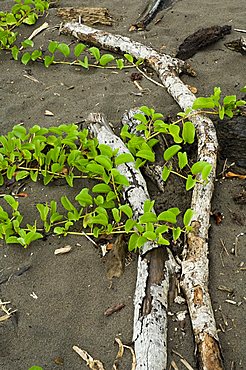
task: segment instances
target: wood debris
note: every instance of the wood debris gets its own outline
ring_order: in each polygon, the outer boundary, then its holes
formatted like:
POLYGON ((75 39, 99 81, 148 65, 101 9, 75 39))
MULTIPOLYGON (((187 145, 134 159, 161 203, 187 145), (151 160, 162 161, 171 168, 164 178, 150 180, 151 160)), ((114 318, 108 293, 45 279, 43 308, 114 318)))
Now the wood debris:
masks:
POLYGON ((104 313, 105 316, 110 316, 114 313, 120 311, 123 307, 124 309, 125 305, 124 303, 119 303, 121 304, 116 304, 106 309, 104 313))
POLYGON ((221 39, 227 34, 231 34, 231 26, 226 25, 224 26, 214 26, 206 28, 202 28, 186 38, 179 47, 176 57, 185 60, 193 56, 197 51, 210 45, 216 42, 221 39))
MULTIPOLYGON (((148 3, 136 22, 136 23, 130 26, 129 30, 130 32, 135 31, 140 31, 145 29, 147 25, 151 22, 160 11, 170 7, 174 1, 172 0, 149 0, 148 3)), ((162 19, 158 19, 155 23, 156 24, 162 19)))
POLYGON ((94 25, 99 24, 105 25, 112 26, 113 22, 113 18, 110 15, 107 8, 95 7, 96 8, 88 7, 80 7, 76 8, 72 7, 63 7, 65 8, 61 8, 57 9, 57 15, 63 18, 64 20, 69 21, 78 21, 79 19, 80 23, 82 23, 90 25, 94 25))
MULTIPOLYGON (((215 128, 212 121, 206 116, 196 114, 190 118, 197 130, 198 146, 198 153, 197 160, 209 162, 212 166, 212 170, 205 185, 197 182, 193 190, 191 207, 194 211, 192 223, 192 231, 188 234, 184 250, 182 265, 182 289, 187 301, 194 334, 200 369, 220 370, 224 368, 215 320, 208 288, 208 232, 210 224, 210 218, 211 200, 213 193, 216 170, 218 145, 215 128)), ((196 98, 178 76, 185 66, 181 61, 164 54, 161 55, 154 50, 123 36, 114 35, 104 31, 100 31, 77 23, 66 23, 61 30, 62 33, 70 34, 81 40, 108 50, 126 53, 131 53, 134 57, 143 59, 156 71, 167 90, 180 106, 184 110, 191 107, 196 98)), ((164 299, 163 290, 168 289, 163 284, 159 289, 150 292, 157 296, 151 300, 150 309, 164 312, 155 319, 156 323, 149 319, 153 317, 147 314, 143 316, 144 308, 142 297, 145 292, 146 283, 137 286, 136 290, 133 338, 137 360, 137 368, 143 370, 148 367, 156 370, 165 368, 166 358, 161 358, 164 350, 166 354, 166 339, 163 339, 163 331, 166 325, 162 315, 166 315, 166 303, 164 299), (162 300, 158 297, 162 291, 162 300), (162 325, 157 323, 162 318, 162 325), (143 338, 143 331, 148 328, 143 338), (154 326, 150 332, 150 324, 154 326)), ((138 274, 141 270, 141 282, 144 276, 148 277, 149 263, 146 257, 146 248, 144 248, 139 263, 144 269, 138 268, 138 274)), ((98 133, 103 137, 104 143, 115 144, 119 148, 118 140, 110 138, 108 132, 102 129, 96 133, 99 140, 98 133)), ((170 269, 163 267, 161 272, 166 271, 162 278, 164 283, 169 280, 165 274, 169 274, 170 269)), ((138 204, 140 200, 138 195, 134 202, 138 204)), ((226 26, 225 33, 230 31, 230 27, 226 26)), ((126 172, 122 173, 128 178, 126 172)), ((157 248, 157 252, 163 250, 157 248)))
POLYGON ((234 51, 239 52, 243 55, 246 55, 246 37, 244 36, 240 37, 242 38, 226 43, 225 42, 225 46, 229 49, 234 51))

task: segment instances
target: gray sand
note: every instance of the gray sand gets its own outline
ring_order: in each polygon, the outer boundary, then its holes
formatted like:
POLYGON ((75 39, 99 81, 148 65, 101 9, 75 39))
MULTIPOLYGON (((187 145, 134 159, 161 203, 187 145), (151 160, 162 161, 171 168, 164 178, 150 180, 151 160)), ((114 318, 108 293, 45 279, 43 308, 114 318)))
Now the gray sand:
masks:
MULTIPOLYGON (((31 264, 31 268, 20 276, 13 276, 6 282, 0 285, 0 298, 11 302, 18 310, 19 316, 18 325, 9 320, 0 325, 0 368, 4 370, 25 370, 34 365, 42 366, 46 370, 82 370, 88 368, 72 350, 73 344, 85 349, 94 357, 103 361, 107 369, 111 369, 117 350, 113 340, 117 335, 126 343, 131 343, 134 293, 136 273, 136 256, 126 268, 124 275, 113 283, 113 287, 109 290, 109 282, 106 277, 105 265, 100 253, 87 239, 80 237, 57 238, 50 237, 45 241, 38 241, 26 250, 16 246, 1 244, 0 255, 0 273, 9 273, 26 264, 31 264), (125 308, 109 317, 104 316, 105 309, 116 303, 125 303, 125 308), (55 256, 54 249, 70 244, 73 250, 67 255, 55 256), (63 366, 55 364, 57 356, 65 360, 63 366), (37 300, 30 295, 35 292, 37 300)), ((120 118, 125 110, 145 104, 165 114, 176 114, 180 109, 165 90, 144 79, 140 83, 147 92, 142 96, 136 96, 137 89, 130 79, 130 72, 113 72, 97 70, 84 71, 75 67, 53 66, 46 70, 41 64, 30 64, 26 66, 12 60, 9 54, 0 53, 0 121, 1 133, 7 133, 15 124, 23 122, 27 128, 37 123, 46 127, 62 123, 79 122, 91 112, 103 112, 115 127, 119 127, 120 118), (46 108, 54 113, 54 117, 45 117, 46 108), (39 81, 35 83, 23 75, 31 75, 39 81)), ((226 369, 244 369, 246 362, 244 339, 246 329, 244 316, 245 298, 242 264, 245 259, 245 235, 239 239, 237 257, 231 253, 237 235, 245 231, 245 206, 236 204, 232 198, 245 188, 244 180, 220 178, 216 185, 212 209, 222 212, 225 216, 221 225, 217 225, 211 219, 210 246, 210 287, 225 363, 226 369), (233 290, 232 295, 217 288, 222 285, 233 290), (242 304, 235 305, 226 302, 226 298, 242 304), (222 248, 222 240, 228 253, 222 248), (239 221, 235 215, 240 215, 239 221)), ((226 0, 208 1, 180 0, 175 3, 171 9, 162 11, 157 17, 164 16, 158 24, 151 23, 147 31, 129 35, 134 39, 173 55, 184 38, 201 27, 229 24, 234 28, 245 28, 245 0, 226 0)), ((183 76, 183 82, 197 87, 199 96, 209 95, 215 86, 220 86, 224 94, 238 94, 240 87, 245 86, 245 57, 226 48, 223 40, 198 53, 189 60, 197 72, 197 78, 183 76)), ((139 0, 132 2, 126 1, 93 0, 89 1, 60 1, 61 6, 106 6, 115 20, 113 27, 106 27, 107 30, 129 36, 128 28, 136 19, 144 7, 144 2, 139 0)), ((51 184, 46 188, 41 184, 27 183, 26 188, 29 198, 19 198, 22 209, 28 210, 25 220, 32 220, 37 216, 34 205, 47 199, 57 199, 65 193, 71 199, 84 185, 78 181, 72 189, 59 184, 51 184)), ((177 351, 196 369, 193 342, 188 315, 182 328, 170 315, 169 346, 169 365, 174 359, 179 369, 186 369, 172 349, 177 351)), ((35 37, 35 46, 46 45, 50 39, 71 41, 63 36, 58 36, 58 30, 52 28, 35 37)), ((52 27, 60 23, 55 9, 50 9, 47 20, 52 27)), ((27 36, 43 22, 41 18, 34 27, 21 28, 22 37, 27 36)), ((239 37, 239 33, 233 32, 225 37, 227 42, 239 37)), ((2 8, 11 5, 11 1, 0 2, 2 8)), ((122 369, 130 369, 129 357, 122 369)), ((178 306, 171 309, 184 310, 186 306, 178 306)), ((151 192, 156 197, 156 192, 152 185, 151 192)), ((224 166, 221 159, 220 167, 224 166)))

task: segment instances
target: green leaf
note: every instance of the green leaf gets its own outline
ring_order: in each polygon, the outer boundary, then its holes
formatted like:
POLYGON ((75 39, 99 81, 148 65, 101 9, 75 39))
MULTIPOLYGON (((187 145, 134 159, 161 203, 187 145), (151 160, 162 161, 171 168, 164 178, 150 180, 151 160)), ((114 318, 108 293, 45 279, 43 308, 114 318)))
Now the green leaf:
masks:
POLYGON ((113 168, 112 167, 111 173, 114 178, 115 183, 125 186, 128 186, 129 185, 129 181, 128 180, 125 176, 120 174, 120 173, 117 169, 113 168))
POLYGON ((196 110, 199 109, 211 109, 215 107, 215 105, 214 101, 212 97, 206 97, 208 98, 202 97, 200 97, 196 99, 193 104, 192 109, 196 110))
POLYGON ((125 60, 126 58, 128 62, 133 63, 133 56, 129 54, 124 54, 125 60))
POLYGON ((78 43, 75 47, 74 50, 74 54, 77 59, 85 49, 86 47, 86 45, 82 43, 78 43))
POLYGON ((88 69, 89 67, 89 63, 88 58, 89 57, 85 56, 83 62, 82 60, 78 60, 78 62, 83 68, 88 69))
POLYGON ((202 176, 202 179, 205 180, 207 179, 212 169, 212 165, 208 163, 207 164, 202 170, 202 174, 201 172, 202 176))
POLYGON ((36 207, 38 209, 40 216, 41 220, 44 222, 46 221, 48 216, 49 211, 49 207, 46 203, 46 205, 39 203, 41 204, 37 204, 36 207))
POLYGON ((17 137, 22 139, 23 141, 25 138, 26 132, 26 128, 23 126, 19 124, 17 126, 16 124, 13 128, 12 133, 17 137))
POLYGON ((21 63, 25 65, 27 65, 30 60, 31 60, 31 56, 29 52, 25 52, 22 56, 21 59, 21 63))
POLYGON ((14 166, 8 166, 7 173, 7 177, 10 181, 11 180, 16 170, 16 165, 12 165, 14 166))
POLYGON ((30 177, 33 182, 36 182, 37 180, 38 175, 38 171, 30 171, 30 177))
POLYGON ((146 212, 142 215, 141 215, 139 219, 140 223, 156 222, 157 218, 157 216, 152 212, 146 212))
POLYGON ((121 153, 123 154, 119 154, 115 159, 115 165, 118 166, 123 163, 134 162, 134 156, 133 158, 132 154, 128 153, 121 153))
POLYGON ((181 213, 180 212, 179 208, 175 207, 171 208, 170 208, 167 210, 171 212, 176 216, 177 216, 181 213))
POLYGON ((42 55, 42 51, 40 50, 34 50, 31 55, 31 60, 34 61, 41 57, 42 55))
POLYGON ((209 163, 205 161, 200 161, 196 162, 196 163, 192 165, 191 170, 192 174, 195 175, 202 172, 202 171, 209 163))
POLYGON ((176 216, 172 211, 168 210, 167 211, 161 212, 158 216, 158 221, 163 221, 168 222, 173 224, 176 223, 176 216))
POLYGON ((67 197, 68 196, 62 196, 61 198, 61 202, 64 208, 69 211, 73 211, 77 209, 74 206, 67 197))
POLYGON ((187 153, 185 152, 178 152, 178 164, 180 169, 183 169, 188 163, 187 153))
POLYGON ((183 217, 183 222, 185 226, 189 226, 191 222, 194 212, 192 209, 187 209, 183 217))
POLYGON ((137 157, 143 158, 151 162, 154 162, 155 160, 155 155, 153 151, 152 153, 152 151, 148 146, 148 150, 147 148, 145 149, 139 150, 136 154, 137 157))
POLYGON ((162 234, 168 232, 169 229, 167 225, 160 225, 162 226, 158 226, 155 230, 156 234, 159 235, 157 234, 162 234))
POLYGON ((91 217, 91 219, 89 221, 90 224, 99 224, 105 226, 107 226, 108 222, 108 217, 104 214, 101 213, 93 217, 91 217))
POLYGON ((127 204, 123 204, 125 205, 121 205, 119 208, 128 218, 132 218, 133 214, 132 208, 127 204))
POLYGON ((112 190, 110 186, 106 184, 97 184, 92 188, 92 192, 97 193, 107 193, 111 191, 112 190))
POLYGON ((179 145, 172 145, 172 146, 165 150, 164 155, 164 160, 167 161, 171 159, 181 148, 181 146, 179 145))
MULTIPOLYGON (((135 119, 143 123, 144 124, 143 129, 146 129, 146 124, 147 126, 148 121, 145 115, 141 113, 137 113, 132 117, 135 119)), ((138 124, 137 128, 139 126, 138 124)), ((139 129, 138 130, 139 132, 139 129)))
POLYGON ((195 127, 192 122, 188 121, 186 121, 185 123, 184 121, 182 132, 182 137, 185 143, 192 144, 194 142, 195 134, 195 127))
POLYGON ((6 241, 7 244, 20 244, 18 238, 15 236, 11 236, 7 237, 5 241, 6 241))
POLYGON ((139 236, 137 242, 137 247, 140 248, 147 242, 147 238, 143 236, 139 236))
POLYGON ((54 61, 54 57, 53 55, 51 56, 46 55, 44 58, 44 64, 47 69, 54 61))
POLYGON ((116 194, 112 191, 109 191, 106 197, 106 201, 109 202, 117 198, 116 194))
POLYGON ((232 96, 228 96, 224 97, 223 102, 224 106, 230 105, 234 106, 236 102, 236 95, 230 95, 232 96))
POLYGON ((168 178, 171 172, 172 167, 167 167, 166 165, 163 167, 162 176, 163 181, 167 181, 168 178))
POLYGON ((111 160, 106 156, 102 155, 98 155, 95 157, 95 161, 102 165, 106 170, 108 170, 112 169, 113 165, 111 160))
POLYGON ((125 224, 125 232, 127 233, 131 230, 132 230, 135 225, 136 225, 136 221, 135 221, 132 219, 128 219, 125 224))
POLYGON ((28 232, 24 239, 25 241, 25 246, 27 246, 32 242, 36 240, 44 238, 42 237, 44 236, 40 233, 35 231, 31 231, 29 232, 28 232))
POLYGON ((59 44, 57 49, 66 57, 68 57, 70 54, 70 50, 69 46, 65 43, 61 43, 59 44))
MULTIPOLYGON (((219 106, 219 116, 220 120, 223 120, 224 119, 225 111, 225 107, 223 106, 219 106)), ((233 117, 233 112, 232 115, 233 117)))
POLYGON ((18 209, 19 204, 18 201, 15 200, 13 196, 9 195, 5 195, 4 198, 4 199, 10 206, 14 211, 17 211, 18 209))
POLYGON ((90 163, 86 166, 86 170, 87 170, 93 174, 96 175, 102 175, 105 171, 103 166, 96 163, 90 163))
POLYGON ((157 243, 161 245, 170 245, 170 243, 167 239, 163 238, 161 234, 160 233, 158 239, 157 243))
POLYGON ((132 251, 137 249, 137 242, 139 237, 137 233, 136 235, 135 233, 131 235, 128 243, 128 247, 129 251, 132 251))
POLYGON ((31 25, 35 24, 37 19, 38 19, 38 15, 35 13, 30 13, 27 18, 26 17, 23 21, 23 23, 30 25, 31 25))
POLYGON ((107 64, 115 59, 113 55, 109 54, 106 54, 102 55, 99 61, 100 65, 102 66, 106 66, 107 64))
POLYGON ((124 68, 124 63, 123 59, 118 59, 116 60, 117 68, 121 70, 124 68))
POLYGON ((209 97, 212 98, 215 104, 215 106, 219 106, 220 97, 221 95, 221 88, 219 87, 214 87, 214 94, 209 97))
POLYGON ((57 41, 50 41, 48 45, 48 49, 51 54, 55 54, 53 53, 57 50, 59 43, 57 41))
POLYGON ((153 209, 155 202, 155 200, 151 201, 152 200, 147 199, 144 204, 144 213, 149 212, 153 209))
POLYGON ((15 44, 11 49, 12 56, 14 60, 18 60, 19 50, 19 49, 15 44))
POLYGON ((22 43, 21 41, 21 45, 23 46, 23 48, 29 47, 33 47, 34 46, 34 42, 32 40, 28 39, 24 40, 22 43))
POLYGON ((195 185, 196 183, 196 179, 192 179, 194 178, 190 175, 188 175, 188 177, 186 181, 186 190, 188 191, 192 189, 195 185))
POLYGON ((181 233, 181 228, 179 227, 175 228, 172 230, 173 235, 173 239, 176 240, 178 239, 181 233))
POLYGON ((92 47, 88 49, 88 50, 91 54, 96 60, 97 61, 101 60, 100 59, 100 50, 96 47, 92 47))
POLYGON ((15 17, 14 14, 10 13, 7 13, 6 17, 6 21, 7 25, 14 25, 18 22, 17 21, 15 17))
POLYGON ((58 235, 61 235, 65 233, 65 231, 64 227, 55 227, 54 229, 54 233, 58 235))
POLYGON ((16 181, 18 181, 25 178, 29 176, 30 172, 29 174, 29 171, 24 170, 22 171, 18 171, 16 174, 16 181))
POLYGON ((113 151, 111 147, 105 144, 100 144, 98 145, 98 149, 99 149, 101 154, 107 157, 112 158, 113 155, 113 151))
POLYGON ((79 203, 82 207, 86 207, 89 206, 93 204, 93 200, 91 195, 87 192, 89 192, 89 189, 87 188, 83 188, 79 194, 75 197, 75 200, 79 202, 79 203))
POLYGON ((112 214, 116 223, 120 222, 121 218, 121 216, 119 210, 117 208, 113 208, 112 210, 112 214))
POLYGON ((147 238, 149 240, 154 241, 156 238, 156 233, 152 231, 147 231, 143 233, 143 237, 147 238))
POLYGON ((32 366, 32 367, 27 370, 43 370, 43 368, 38 366, 32 366))
POLYGON ((168 128, 169 132, 172 136, 174 140, 175 143, 181 143, 183 141, 181 137, 179 135, 180 131, 180 127, 179 126, 174 124, 170 124, 168 128))

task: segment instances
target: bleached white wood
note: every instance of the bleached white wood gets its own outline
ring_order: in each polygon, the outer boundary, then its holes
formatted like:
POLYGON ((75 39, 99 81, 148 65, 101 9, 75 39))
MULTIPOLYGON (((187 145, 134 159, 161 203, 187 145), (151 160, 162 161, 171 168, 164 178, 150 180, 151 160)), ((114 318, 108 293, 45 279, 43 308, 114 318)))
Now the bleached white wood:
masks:
MULTIPOLYGON (((170 276, 178 266, 169 251, 164 261, 164 254, 156 257, 151 254, 158 245, 149 241, 144 245, 138 260, 138 265, 134 304, 134 314, 133 337, 137 364, 136 370, 162 370, 166 368, 167 364, 167 304, 170 276), (154 262, 162 271, 162 278, 156 283, 150 283, 150 271, 154 262), (144 299, 147 305, 147 309, 143 309, 144 299)), ((136 169, 134 163, 120 164, 118 168, 121 174, 125 175, 129 182, 129 186, 123 188, 123 194, 128 203, 132 206, 136 219, 143 213, 143 205, 145 200, 149 198, 147 188, 144 180, 139 170, 136 169)), ((110 145, 113 150, 117 148, 118 154, 127 153, 129 152, 122 141, 113 132, 101 114, 90 114, 87 120, 89 125, 90 130, 97 138, 100 144, 110 145)))
MULTIPOLYGON (((184 249, 184 256, 182 264, 182 287, 186 296, 196 344, 199 362, 199 368, 205 370, 218 370, 223 369, 223 365, 220 350, 218 343, 218 337, 210 297, 208 291, 208 245, 207 241, 208 237, 209 221, 211 205, 211 200, 213 192, 216 167, 217 141, 215 129, 211 120, 203 115, 198 114, 189 119, 195 124, 198 141, 198 160, 203 160, 211 163, 213 169, 210 173, 207 184, 201 184, 197 183, 193 191, 191 206, 195 212, 192 222, 195 231, 190 232, 187 238, 187 242, 184 249)), ((71 34, 79 39, 109 50, 130 53, 135 57, 144 59, 156 72, 169 93, 176 101, 183 110, 192 107, 195 97, 183 83, 177 75, 186 66, 178 60, 165 55, 161 55, 155 51, 125 37, 110 34, 104 31, 99 31, 89 27, 75 23, 67 23, 62 27, 62 32, 71 34)), ((146 369, 152 370, 148 363, 146 369)))

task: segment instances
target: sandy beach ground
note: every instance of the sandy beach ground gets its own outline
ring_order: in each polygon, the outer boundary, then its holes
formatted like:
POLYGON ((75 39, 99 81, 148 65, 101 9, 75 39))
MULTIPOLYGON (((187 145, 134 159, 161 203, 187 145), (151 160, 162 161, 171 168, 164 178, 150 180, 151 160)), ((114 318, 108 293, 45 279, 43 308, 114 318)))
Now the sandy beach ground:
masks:
MULTIPOLYGON (((133 316, 133 300, 136 276, 136 256, 133 256, 122 277, 114 281, 111 290, 106 275, 105 265, 99 251, 84 237, 73 237, 61 238, 50 236, 44 241, 38 241, 25 250, 18 246, 0 244, 0 276, 8 275, 9 279, 0 285, 0 298, 11 302, 12 306, 18 310, 18 323, 9 320, 0 324, 0 369, 5 370, 25 370, 34 365, 42 366, 44 370, 84 370, 86 366, 72 349, 73 344, 85 349, 94 357, 101 360, 107 369, 111 369, 117 350, 113 340, 117 335, 125 343, 131 344, 133 316), (125 303, 125 308, 109 317, 104 317, 104 311, 115 303, 125 303), (66 245, 72 246, 72 252, 56 257, 53 250, 66 245), (13 274, 19 267, 32 265, 26 272, 19 276, 13 274), (35 292, 37 299, 33 298, 35 292)), ((120 126, 120 119, 125 111, 135 106, 148 105, 165 115, 178 113, 180 109, 164 89, 143 78, 141 85, 147 92, 141 96, 136 95, 139 91, 130 79, 131 72, 119 71, 115 73, 93 69, 87 71, 74 67, 56 65, 47 69, 40 63, 24 65, 13 60, 9 53, 0 52, 0 122, 1 134, 7 133, 15 124, 22 123, 28 128, 36 124, 47 127, 63 123, 80 122, 91 112, 103 112, 116 129, 120 126), (55 116, 45 117, 45 110, 51 110, 55 116), (34 82, 25 75, 34 77, 39 82, 34 82)), ((245 189, 245 180, 233 179, 223 179, 218 176, 213 200, 212 209, 224 213, 223 222, 218 226, 211 218, 210 247, 210 288, 226 369, 246 369, 245 338, 245 265, 245 234, 238 239, 238 256, 232 253, 236 236, 245 232, 246 220, 245 204, 238 204, 232 199, 245 189), (232 291, 221 290, 221 285, 232 291), (226 300, 237 302, 232 304, 226 300)), ((107 7, 114 20, 113 27, 103 27, 108 31, 128 36, 173 56, 183 39, 202 27, 229 24, 233 28, 246 29, 245 0, 226 0, 208 1, 178 0, 171 7, 158 13, 159 23, 152 22, 144 32, 128 33, 129 26, 134 23, 145 6, 145 2, 121 0, 61 1, 59 6, 94 6, 107 7)), ((245 56, 225 48, 224 44, 241 36, 233 30, 226 38, 198 53, 188 60, 197 72, 197 77, 182 76, 184 82, 197 88, 197 97, 212 94, 214 86, 220 86, 224 95, 239 94, 239 89, 245 85, 245 56)), ((53 183, 46 187, 41 183, 26 182, 26 191, 29 197, 18 199, 28 223, 36 218, 35 204, 50 199, 58 200, 64 193, 71 199, 83 188, 83 181, 76 181, 73 189, 60 182, 53 183)), ((180 370, 187 368, 171 350, 177 351, 197 370, 193 343, 188 314, 182 326, 175 319, 175 315, 170 315, 169 344, 169 366, 173 359, 180 370)), ((56 9, 50 9, 45 19, 39 19, 34 27, 20 27, 21 37, 26 37, 46 20, 51 27, 35 38, 35 46, 46 48, 49 40, 54 40, 70 42, 70 38, 58 34, 60 19, 56 15, 56 9)), ((178 191, 168 201, 164 193, 161 200, 163 207, 184 194, 178 191)), ((13 1, 1 1, 0 9, 9 9, 13 1)), ((126 358, 121 369, 127 370, 131 368, 130 358, 126 358)), ((158 191, 150 183, 150 192, 154 198, 158 198, 158 191)), ((171 305, 170 310, 184 311, 187 307, 171 305)), ((218 174, 223 167, 224 159, 219 158, 218 174)), ((2 188, 0 192, 4 193, 8 189, 2 188)))

